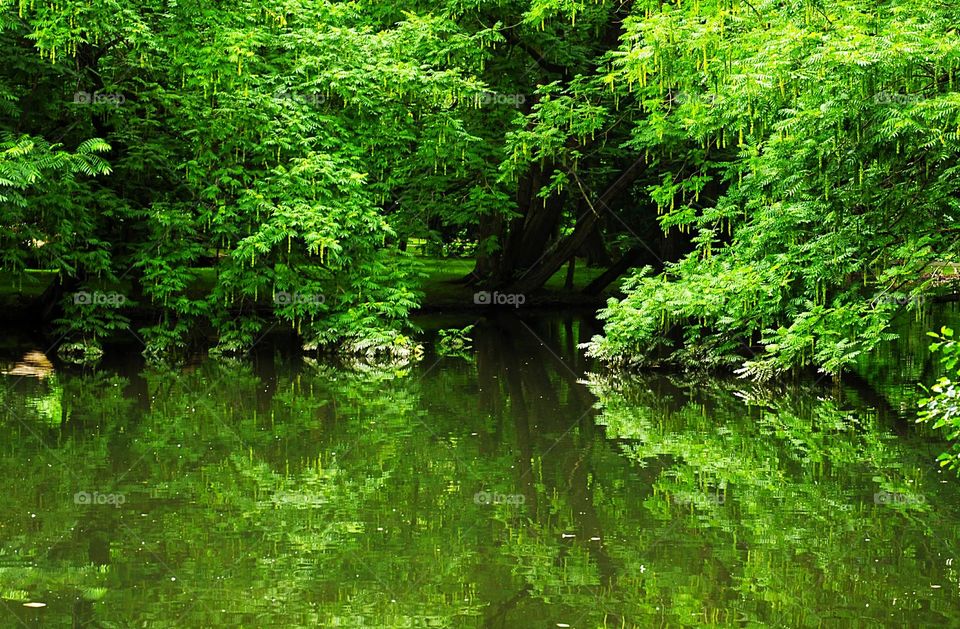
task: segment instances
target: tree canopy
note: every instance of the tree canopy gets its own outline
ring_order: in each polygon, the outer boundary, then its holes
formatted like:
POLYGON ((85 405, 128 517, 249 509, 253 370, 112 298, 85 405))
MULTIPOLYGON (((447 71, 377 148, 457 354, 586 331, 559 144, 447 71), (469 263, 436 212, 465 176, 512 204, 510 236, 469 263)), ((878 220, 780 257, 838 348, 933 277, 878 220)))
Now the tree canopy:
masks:
POLYGON ((57 319, 64 337, 94 346, 109 334, 128 330, 143 340, 148 356, 175 354, 200 330, 211 332, 219 352, 244 351, 279 320, 294 329, 307 347, 340 345, 412 352, 407 315, 421 303, 421 274, 407 245, 414 240, 464 249, 477 261, 464 283, 514 293, 534 293, 565 264, 579 259, 606 272, 582 291, 596 295, 630 268, 621 293, 602 310, 605 331, 588 345, 591 354, 616 365, 663 363, 732 367, 759 379, 808 365, 836 375, 889 335, 889 322, 901 309, 922 309, 924 297, 955 271, 960 103, 954 7, 924 0, 814 2, 497 0, 474 2, 245 0, 223 3, 41 0, 4 4, 0 25, 5 62, 0 70, 0 260, 7 273, 47 270, 55 278, 28 309, 57 319), (123 301, 76 297, 116 289, 123 301))

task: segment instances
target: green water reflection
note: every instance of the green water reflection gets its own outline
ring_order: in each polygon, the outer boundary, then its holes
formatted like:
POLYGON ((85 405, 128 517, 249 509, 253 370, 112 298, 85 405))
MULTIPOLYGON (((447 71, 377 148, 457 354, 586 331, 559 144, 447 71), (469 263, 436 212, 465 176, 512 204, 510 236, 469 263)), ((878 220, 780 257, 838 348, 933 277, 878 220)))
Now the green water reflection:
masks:
POLYGON ((903 368, 897 347, 878 357, 861 382, 842 386, 809 380, 776 387, 663 374, 617 379, 592 375, 576 346, 597 331, 594 323, 573 316, 524 319, 505 316, 478 323, 471 360, 433 357, 406 369, 356 371, 263 346, 250 361, 201 361, 170 372, 124 364, 89 373, 24 369, 12 355, 0 394, 0 625, 36 627, 316 627, 450 627, 847 626, 960 626, 960 504, 957 481, 933 461, 944 445, 903 419, 900 409, 912 390, 891 375, 930 372, 921 351, 903 368))

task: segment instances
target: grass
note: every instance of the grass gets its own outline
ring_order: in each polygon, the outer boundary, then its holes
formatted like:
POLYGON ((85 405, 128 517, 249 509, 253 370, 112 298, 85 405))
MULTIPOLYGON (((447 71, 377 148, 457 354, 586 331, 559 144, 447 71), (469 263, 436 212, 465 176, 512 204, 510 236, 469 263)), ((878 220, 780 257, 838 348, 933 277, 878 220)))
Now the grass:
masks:
MULTIPOLYGON (((473 298, 476 289, 459 282, 474 268, 475 261, 471 258, 417 256, 425 276, 421 285, 424 295, 423 309, 471 308, 475 306, 473 298)), ((22 310, 32 301, 39 297, 56 276, 56 271, 28 270, 24 273, 0 272, 0 308, 11 310, 22 310)), ((586 267, 582 262, 575 270, 573 293, 564 289, 567 270, 566 266, 560 269, 535 296, 529 296, 528 304, 534 303, 543 305, 592 303, 598 301, 578 295, 578 291, 603 272, 603 269, 586 267)), ((216 280, 216 271, 212 268, 205 267, 195 269, 197 277, 186 292, 192 298, 199 298, 209 291, 216 280)), ((115 286, 100 285, 100 290, 114 290, 125 294, 129 288, 128 282, 115 286)))
MULTIPOLYGON (((474 260, 470 258, 453 258, 419 257, 423 272, 427 275, 421 286, 425 294, 423 308, 471 308, 475 305, 473 299, 476 289, 458 282, 474 268, 474 260)), ((544 305, 594 303, 605 299, 605 294, 602 299, 585 297, 577 292, 603 273, 604 269, 587 267, 581 263, 576 266, 574 277, 574 291, 568 291, 564 288, 567 271, 566 265, 553 275, 542 290, 528 300, 528 304, 532 303, 544 305)))
POLYGON ((28 270, 24 273, 16 274, 9 272, 0 272, 0 308, 6 310, 23 308, 26 304, 40 296, 57 275, 56 271, 28 270))

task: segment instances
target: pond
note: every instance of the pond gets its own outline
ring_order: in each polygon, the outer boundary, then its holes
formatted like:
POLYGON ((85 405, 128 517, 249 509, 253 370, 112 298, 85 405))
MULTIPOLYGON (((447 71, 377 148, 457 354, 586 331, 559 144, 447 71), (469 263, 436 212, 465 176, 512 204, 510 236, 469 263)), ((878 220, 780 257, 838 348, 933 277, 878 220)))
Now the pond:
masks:
MULTIPOLYGON (((145 367, 128 347, 96 371, 72 371, 45 359, 41 345, 19 340, 5 347, 0 393, 0 627, 395 627, 903 626, 960 626, 960 482, 934 461, 945 444, 913 422, 916 381, 935 377, 923 331, 960 318, 954 308, 943 308, 936 317, 902 322, 903 338, 864 361, 859 377, 840 384, 810 376, 774 386, 685 374, 603 375, 576 347, 600 329, 593 319, 574 313, 519 317, 507 312, 478 321, 469 354, 440 358, 429 347, 421 363, 384 369, 302 358, 281 340, 264 342, 245 360, 198 359, 176 370, 145 367)), ((462 318, 422 320, 428 340, 437 328, 473 323, 462 318)))

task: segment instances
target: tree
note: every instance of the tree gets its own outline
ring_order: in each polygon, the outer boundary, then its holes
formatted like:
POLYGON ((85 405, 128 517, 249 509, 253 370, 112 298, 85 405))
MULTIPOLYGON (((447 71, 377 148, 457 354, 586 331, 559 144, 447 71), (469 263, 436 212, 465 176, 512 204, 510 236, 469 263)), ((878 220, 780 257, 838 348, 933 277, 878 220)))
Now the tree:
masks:
POLYGON ((34 48, 25 64, 7 64, 5 80, 17 98, 0 125, 58 136, 80 156, 71 162, 99 180, 72 179, 71 204, 63 204, 63 190, 36 191, 33 207, 56 206, 59 210, 27 234, 28 221, 16 213, 8 217, 18 237, 6 239, 6 267, 18 271, 42 250, 41 268, 55 270, 59 278, 47 299, 63 303, 62 331, 91 344, 129 322, 114 306, 76 302, 75 294, 117 287, 140 322, 139 332, 150 355, 165 355, 182 348, 196 329, 212 324, 220 351, 243 351, 267 330, 266 313, 289 323, 309 345, 338 344, 372 334, 388 351, 401 341, 407 313, 418 301, 412 269, 395 247, 396 234, 381 210, 396 182, 382 175, 392 164, 406 164, 398 179, 417 177, 428 162, 435 168, 442 158, 427 147, 457 133, 459 122, 448 111, 454 94, 478 89, 474 78, 420 60, 482 45, 485 35, 451 34, 444 19, 410 15, 402 22, 380 29, 363 8, 322 2, 239 3, 213 8, 194 3, 68 3, 21 5, 4 32, 11 55, 34 48), (93 135, 109 141, 108 167, 90 155, 107 147, 93 135), (38 80, 26 81, 21 65, 38 80))
POLYGON ((652 153, 697 143, 686 155, 687 170, 663 169, 661 183, 649 190, 661 211, 661 226, 693 233, 696 250, 658 274, 640 268, 624 286, 627 298, 607 303, 605 334, 590 343, 590 353, 611 363, 638 364, 660 361, 690 365, 741 366, 743 374, 762 379, 792 369, 813 366, 835 376, 883 339, 892 316, 904 308, 920 309, 921 296, 932 289, 957 255, 960 106, 955 84, 960 49, 952 35, 951 9, 933 2, 909 1, 867 8, 851 1, 797 11, 793 5, 706 4, 666 6, 630 23, 610 83, 635 94, 649 114, 633 129, 636 145, 652 153), (721 181, 725 191, 706 207, 696 207, 697 196, 709 181, 721 181), (734 159, 716 160, 734 149, 734 159))

